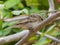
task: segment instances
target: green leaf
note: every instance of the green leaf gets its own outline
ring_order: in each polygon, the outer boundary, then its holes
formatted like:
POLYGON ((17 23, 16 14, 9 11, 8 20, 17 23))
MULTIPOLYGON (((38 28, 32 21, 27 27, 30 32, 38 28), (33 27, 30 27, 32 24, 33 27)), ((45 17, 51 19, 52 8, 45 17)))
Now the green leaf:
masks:
POLYGON ((5 5, 5 9, 8 9, 16 5, 17 4, 19 4, 20 0, 8 0, 3 4, 5 5))
POLYGON ((6 18, 11 18, 13 16, 11 12, 8 10, 4 10, 3 13, 3 17, 6 18))
POLYGON ((4 28, 8 26, 8 23, 3 23, 2 28, 4 28))
POLYGON ((29 41, 36 40, 40 37, 37 36, 34 36, 30 38, 29 41))
POLYGON ((44 33, 49 33, 51 31, 55 28, 56 24, 55 24, 51 26, 50 26, 46 32, 44 33))
POLYGON ((45 36, 45 34, 50 34, 51 36, 52 33, 56 33, 54 29, 56 25, 55 23, 54 25, 50 26, 47 30, 46 32, 45 30, 45 32, 41 34, 41 38, 45 36))
POLYGON ((5 36, 9 34, 10 34, 11 30, 11 28, 9 27, 3 30, 3 36, 5 36))
POLYGON ((51 42, 51 40, 45 37, 42 38, 38 40, 40 41, 38 41, 34 44, 32 45, 44 45, 51 42))
POLYGON ((41 4, 44 6, 48 6, 49 4, 48 5, 48 0, 43 1, 45 0, 41 0, 41 4))
POLYGON ((15 25, 17 22, 18 21, 13 21, 15 22, 11 22, 7 23, 9 22, 4 22, 2 26, 2 28, 5 28, 6 27, 15 25))
POLYGON ((23 14, 21 13, 28 14, 29 13, 27 9, 22 9, 24 10, 18 10, 12 11, 12 14, 17 15, 23 14))
POLYGON ((20 1, 20 3, 12 7, 12 8, 16 10, 21 9, 25 8, 24 7, 24 6, 20 1))
POLYGON ((54 36, 56 36, 57 32, 58 34, 59 29, 55 27, 52 31, 48 32, 47 34, 54 36))
POLYGON ((53 30, 56 25, 55 23, 54 25, 50 26, 47 31, 41 34, 41 38, 43 38, 45 34, 49 33, 53 30))
POLYGON ((21 29, 17 28, 11 29, 14 30, 12 31, 16 33, 22 31, 24 29, 20 28, 21 29))
POLYGON ((26 0, 27 6, 31 6, 34 5, 32 6, 37 7, 39 5, 38 1, 40 0, 26 0))
POLYGON ((55 35, 56 37, 59 36, 60 36, 60 29, 55 35))
POLYGON ((0 36, 3 36, 3 30, 0 30, 0 36))
POLYGON ((30 11, 31 15, 33 12, 33 14, 38 12, 39 11, 38 8, 32 8, 30 11))
POLYGON ((3 20, 0 20, 0 30, 2 30, 2 28, 3 20))
POLYGON ((24 7, 25 6, 21 3, 19 3, 18 6, 19 9, 23 9, 24 7))
POLYGON ((16 21, 8 23, 8 26, 12 26, 16 24, 18 22, 16 21))

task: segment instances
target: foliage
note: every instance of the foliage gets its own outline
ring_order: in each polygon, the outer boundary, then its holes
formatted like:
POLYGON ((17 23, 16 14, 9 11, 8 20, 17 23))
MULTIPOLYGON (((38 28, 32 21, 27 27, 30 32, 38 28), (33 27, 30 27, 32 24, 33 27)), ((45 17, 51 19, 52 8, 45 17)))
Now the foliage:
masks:
MULTIPOLYGON (((0 5, 0 18, 1 18, 1 20, 0 20, 0 37, 2 37, 2 36, 7 36, 7 35, 13 34, 22 31, 23 29, 22 28, 15 28, 14 29, 10 27, 14 25, 17 23, 17 21, 16 22, 5 22, 2 19, 12 18, 11 17, 18 16, 18 15, 25 14, 26 16, 27 14, 29 15, 29 14, 40 14, 41 17, 44 19, 46 19, 47 18, 47 13, 46 10, 48 10, 49 9, 48 0, 45 0, 45 1, 44 0, 26 0, 25 2, 24 0, 0 0, 0 3, 1 5, 0 5)), ((55 23, 53 23, 53 25, 49 25, 49 27, 44 27, 41 32, 43 31, 43 34, 41 34, 41 36, 39 36, 40 38, 37 37, 35 36, 30 39, 31 42, 32 40, 39 40, 35 42, 35 44, 32 45, 44 45, 49 43, 52 42, 52 40, 45 37, 45 34, 48 34, 53 36, 58 37, 60 34, 59 28, 58 28, 60 26, 60 23, 58 23, 58 22, 60 22, 59 20, 57 23, 55 22, 55 23), (58 27, 55 26, 58 26, 58 27), (47 28, 49 28, 47 29, 47 28), (58 23, 58 24, 57 24, 58 23)), ((60 4, 60 0, 58 0, 59 5, 60 4)), ((60 8, 60 6, 58 6, 58 10, 60 8)), ((13 45, 14 42, 12 44, 10 43, 10 44, 13 45)), ((8 45, 7 43, 6 45, 8 45)))

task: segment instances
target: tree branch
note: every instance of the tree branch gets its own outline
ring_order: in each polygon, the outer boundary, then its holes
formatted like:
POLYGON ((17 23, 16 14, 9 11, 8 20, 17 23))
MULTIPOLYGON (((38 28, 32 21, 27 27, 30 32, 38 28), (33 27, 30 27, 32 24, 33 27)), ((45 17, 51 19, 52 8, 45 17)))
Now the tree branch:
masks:
POLYGON ((25 32, 28 33, 24 35, 22 39, 18 41, 15 45, 20 45, 20 43, 22 43, 24 39, 26 39, 27 36, 28 38, 29 33, 25 32))
POLYGON ((5 22, 10 22, 19 20, 19 21, 29 18, 29 16, 20 16, 16 17, 8 19, 4 19, 5 22))
POLYGON ((60 12, 55 12, 57 13, 51 14, 53 15, 49 17, 41 22, 40 23, 34 30, 35 32, 42 29, 42 28, 50 23, 52 23, 56 18, 60 16, 60 12))
POLYGON ((30 32, 28 36, 27 35, 26 39, 22 40, 24 41, 20 43, 20 41, 18 45, 23 45, 23 44, 28 42, 28 40, 31 36, 35 35, 37 31, 41 30, 44 26, 48 25, 49 23, 55 21, 53 20, 60 16, 60 13, 58 12, 54 13, 56 14, 51 14, 53 15, 49 17, 41 22, 40 23, 38 26, 37 24, 35 29, 32 29, 32 27, 30 27, 30 32))
POLYGON ((0 45, 11 42, 16 41, 17 41, 23 37, 27 34, 28 35, 29 34, 29 30, 24 30, 24 31, 14 34, 9 36, 3 37, 0 38, 0 45))
MULTIPOLYGON (((54 1, 52 0, 48 0, 49 4, 49 11, 54 11, 55 9, 54 1)), ((51 16, 54 12, 50 13, 47 15, 51 16)))

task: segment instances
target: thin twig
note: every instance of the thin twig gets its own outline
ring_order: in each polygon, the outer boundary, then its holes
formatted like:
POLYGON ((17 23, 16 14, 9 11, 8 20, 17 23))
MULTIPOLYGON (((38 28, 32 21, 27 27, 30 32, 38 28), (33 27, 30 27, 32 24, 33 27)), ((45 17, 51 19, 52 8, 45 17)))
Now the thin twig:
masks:
MULTIPOLYGON (((45 38, 46 37, 53 40, 53 41, 60 42, 60 40, 47 34, 45 34, 45 38)), ((37 32, 37 34, 41 35, 43 33, 41 32, 37 32)))

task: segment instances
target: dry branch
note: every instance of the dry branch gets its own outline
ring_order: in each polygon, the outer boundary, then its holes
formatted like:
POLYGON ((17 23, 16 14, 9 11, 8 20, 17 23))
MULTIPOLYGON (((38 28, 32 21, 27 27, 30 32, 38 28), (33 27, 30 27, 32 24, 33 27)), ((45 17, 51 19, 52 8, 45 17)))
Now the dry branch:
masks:
POLYGON ((31 36, 32 34, 32 36, 36 34, 36 32, 40 30, 45 26, 54 21, 54 19, 55 19, 60 16, 60 13, 58 12, 54 13, 56 14, 51 14, 53 15, 49 17, 41 22, 40 23, 38 26, 37 24, 35 29, 31 29, 33 27, 30 27, 30 34, 29 33, 28 38, 27 36, 25 40, 21 40, 24 41, 20 43, 20 40, 18 45, 24 45, 22 44, 27 43, 28 40, 31 36))
POLYGON ((40 23, 34 30, 35 31, 41 30, 42 28, 50 23, 52 23, 56 18, 60 16, 60 12, 55 12, 57 13, 51 14, 53 15, 49 17, 41 22, 40 23))
POLYGON ((23 20, 29 18, 29 16, 20 16, 16 17, 8 19, 4 19, 5 22, 10 22, 18 20, 20 20, 18 21, 23 20))
MULTIPOLYGON (((39 24, 38 25, 36 25, 36 27, 33 29, 32 26, 28 25, 29 26, 30 32, 29 35, 26 38, 23 38, 24 40, 21 41, 21 40, 17 43, 17 45, 23 45, 24 43, 27 42, 28 40, 31 36, 35 35, 37 31, 41 30, 45 26, 54 21, 56 18, 60 16, 60 12, 56 12, 55 14, 52 14, 53 15, 44 20, 42 22, 39 21, 39 24)), ((15 21, 16 20, 14 17, 13 20, 11 19, 12 20, 8 19, 8 21, 6 20, 5 21, 10 22, 10 21, 15 21), (15 19, 15 20, 14 19, 15 19), (9 20, 10 20, 10 21, 9 20)), ((24 18, 18 18, 22 20, 23 19, 24 20, 24 18)), ((25 18, 25 19, 29 19, 29 15, 28 18, 25 18)), ((18 19, 17 19, 18 20, 18 19)), ((15 37, 14 38, 15 38, 15 37)))
MULTIPOLYGON (((55 9, 54 0, 48 0, 49 6, 49 11, 54 11, 55 9)), ((53 13, 49 13, 49 17, 50 16, 56 12, 51 12, 53 13)))
MULTIPOLYGON (((17 42, 15 45, 23 45, 24 43, 26 43, 31 36, 35 35, 37 33, 37 31, 41 30, 44 27, 50 23, 52 23, 55 19, 60 16, 60 13, 59 12, 56 12, 56 13, 51 13, 49 14, 50 16, 49 17, 41 22, 39 21, 39 23, 37 25, 36 24, 34 28, 32 28, 33 26, 32 23, 30 23, 31 25, 28 25, 28 26, 30 30, 25 30, 21 32, 20 33, 14 34, 12 35, 0 38, 0 45, 10 42, 12 42, 12 41, 17 41, 17 40, 21 39, 20 41, 17 42), (31 31, 29 32, 29 31, 31 31), (22 37, 23 37, 23 38, 22 37), (22 38, 22 39, 21 39, 22 38)), ((4 20, 6 22, 16 21, 16 20, 19 20, 20 21, 20 20, 29 19, 29 16, 21 16, 17 18, 16 16, 15 18, 7 19, 4 20)), ((54 3, 53 3, 53 0, 48 0, 49 1, 49 6, 50 8, 49 8, 49 11, 54 11, 56 9, 54 8, 54 3)), ((48 35, 45 35, 47 37, 58 42, 60 42, 60 40, 59 40, 48 35)), ((41 34, 40 32, 39 34, 41 34)), ((34 23, 34 22, 33 22, 34 23)))
POLYGON ((20 39, 26 35, 27 34, 29 34, 29 30, 24 30, 24 31, 11 35, 5 37, 1 37, 0 40, 0 45, 11 42, 20 40, 20 39))

